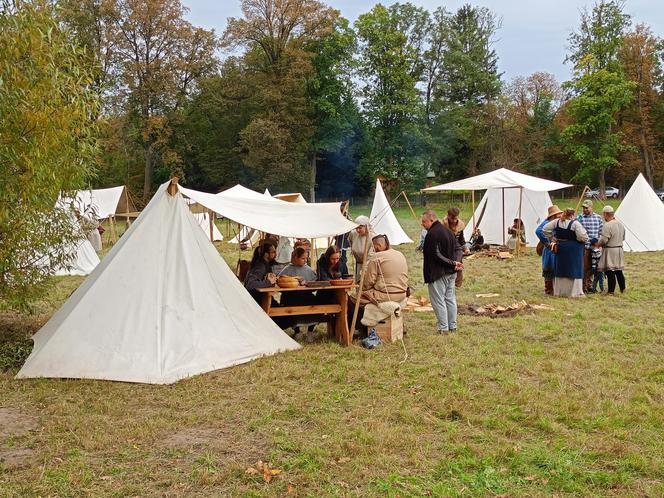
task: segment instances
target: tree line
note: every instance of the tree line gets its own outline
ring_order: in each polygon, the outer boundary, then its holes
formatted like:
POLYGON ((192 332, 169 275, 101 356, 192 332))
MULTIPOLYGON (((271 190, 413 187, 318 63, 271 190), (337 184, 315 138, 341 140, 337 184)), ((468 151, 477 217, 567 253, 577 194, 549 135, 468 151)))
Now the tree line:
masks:
POLYGON ((214 192, 239 182, 258 190, 302 191, 310 197, 344 197, 369 193, 375 176, 383 176, 394 189, 420 188, 428 181, 448 181, 502 167, 577 184, 626 186, 641 171, 653 186, 664 185, 664 91, 662 69, 663 42, 646 24, 634 24, 619 0, 601 0, 581 12, 578 27, 569 35, 566 59, 572 70, 571 80, 560 83, 550 74, 541 72, 503 81, 494 44, 502 20, 488 9, 467 4, 452 13, 442 6, 430 11, 409 3, 377 4, 351 24, 340 12, 318 0, 241 0, 242 16, 228 19, 225 32, 217 34, 186 21, 187 8, 178 0, 0 0, 0 192, 4 200, 0 208, 0 297, 26 295, 41 284, 50 267, 34 265, 34 259, 48 251, 54 266, 66 255, 50 249, 65 246, 77 237, 62 213, 52 213, 58 194, 80 188, 127 184, 137 200, 147 202, 158 184, 176 173, 187 186, 214 192))

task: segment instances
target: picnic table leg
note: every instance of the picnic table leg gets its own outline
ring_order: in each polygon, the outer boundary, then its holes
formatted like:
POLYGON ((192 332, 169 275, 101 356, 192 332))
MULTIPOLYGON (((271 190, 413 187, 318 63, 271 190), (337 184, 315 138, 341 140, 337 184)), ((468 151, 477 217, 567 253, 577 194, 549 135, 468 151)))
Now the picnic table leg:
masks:
POLYGON ((348 294, 346 289, 336 289, 335 293, 338 303, 341 307, 341 310, 336 317, 335 324, 335 335, 338 342, 345 346, 348 346, 352 344, 352 332, 349 331, 347 318, 348 308, 348 294))
POLYGON ((263 298, 262 307, 266 313, 268 316, 271 308, 273 293, 271 292, 265 292, 263 298))

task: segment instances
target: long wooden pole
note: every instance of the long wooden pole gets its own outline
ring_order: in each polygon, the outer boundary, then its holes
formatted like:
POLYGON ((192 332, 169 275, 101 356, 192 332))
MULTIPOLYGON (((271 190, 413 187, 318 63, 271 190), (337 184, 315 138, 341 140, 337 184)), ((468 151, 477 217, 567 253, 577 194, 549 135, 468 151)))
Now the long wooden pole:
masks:
POLYGON ((352 339, 356 324, 359 311, 361 295, 365 276, 365 272, 368 256, 370 240, 369 226, 365 228, 367 229, 365 245, 363 253, 363 260, 360 279, 358 291, 356 295, 356 299, 355 304, 351 326, 349 329, 349 336, 346 340, 347 343, 344 345, 352 345, 352 339))
POLYGON ((503 245, 507 244, 506 243, 506 238, 505 240, 506 235, 505 228, 505 188, 502 188, 502 221, 503 245))
POLYGON ((585 193, 590 190, 588 186, 586 185, 583 190, 580 196, 575 208, 575 212, 579 213, 578 212, 579 207, 583 200, 585 193))
POLYGON ((523 187, 519 187, 520 196, 519 197, 519 207, 518 211, 519 227, 517 232, 516 251, 516 255, 519 256, 520 246, 520 238, 521 240, 520 232, 524 230, 521 219, 522 219, 522 203, 523 187))
MULTIPOLYGON (((473 233, 473 235, 476 227, 475 202, 475 199, 474 190, 471 190, 472 211, 473 233)), ((472 233, 471 236, 472 238, 472 233)))
POLYGON ((410 209, 411 213, 416 221, 420 221, 419 220, 408 198, 404 190, 403 192, 401 193, 405 199, 410 209))
POLYGON ((214 228, 213 211, 209 210, 208 210, 209 224, 209 231, 210 241, 214 243, 213 226, 214 228))

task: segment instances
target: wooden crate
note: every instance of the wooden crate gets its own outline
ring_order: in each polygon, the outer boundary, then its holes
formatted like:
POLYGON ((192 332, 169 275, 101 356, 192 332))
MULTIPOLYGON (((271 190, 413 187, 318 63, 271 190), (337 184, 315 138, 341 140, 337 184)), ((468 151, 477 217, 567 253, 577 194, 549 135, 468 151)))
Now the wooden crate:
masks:
POLYGON ((393 316, 378 323, 375 328, 378 335, 383 342, 392 342, 403 338, 403 316, 401 315, 397 317, 393 316))

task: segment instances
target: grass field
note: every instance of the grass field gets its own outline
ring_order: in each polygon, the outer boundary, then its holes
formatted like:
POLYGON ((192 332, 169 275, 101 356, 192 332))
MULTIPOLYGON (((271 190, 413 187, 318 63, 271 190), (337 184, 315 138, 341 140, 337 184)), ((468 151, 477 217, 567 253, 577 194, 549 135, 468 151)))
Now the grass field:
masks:
MULTIPOLYGON (((432 313, 413 313, 406 316, 406 341, 367 351, 356 345, 346 349, 323 338, 301 349, 163 386, 72 380, 16 380, 12 379, 31 344, 27 339, 83 280, 75 277, 60 278, 34 316, 0 314, 0 496, 528 496, 663 496, 664 492, 664 327, 662 253, 627 254, 627 294, 616 298, 594 295, 578 301, 544 297, 539 258, 532 252, 513 260, 478 258, 467 261, 464 285, 457 295, 460 303, 496 302, 504 305, 519 300, 552 305, 554 310, 506 318, 461 316, 457 335, 437 336, 432 313), (282 472, 266 483, 262 473, 246 473, 259 460, 282 472), (501 294, 489 300, 474 297, 482 291, 501 294)), ((421 295, 427 294, 422 282, 420 256, 411 245, 400 247, 409 260, 413 288, 421 295)), ((414 240, 419 237, 419 226, 406 209, 400 208, 397 215, 414 240)), ((233 266, 238 254, 222 242, 220 251, 233 266)))

